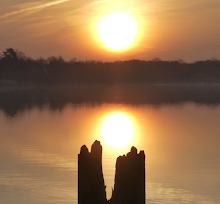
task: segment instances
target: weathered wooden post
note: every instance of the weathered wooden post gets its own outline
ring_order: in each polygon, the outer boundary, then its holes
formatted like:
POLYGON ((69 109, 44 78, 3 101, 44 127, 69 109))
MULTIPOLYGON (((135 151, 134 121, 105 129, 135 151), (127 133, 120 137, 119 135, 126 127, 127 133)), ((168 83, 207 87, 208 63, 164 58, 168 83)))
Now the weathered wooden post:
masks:
POLYGON ((108 203, 113 204, 145 204, 145 155, 143 150, 138 155, 136 147, 132 147, 130 152, 126 155, 120 156, 117 159, 116 166, 115 183, 113 192, 112 197, 109 201, 107 201, 104 181, 102 169, 102 147, 99 141, 95 141, 92 146, 90 154, 88 149, 85 145, 81 147, 80 155, 79 153, 78 158, 78 204, 104 204, 108 203))
POLYGON ((95 141, 92 146, 91 149, 91 153, 89 153, 88 149, 85 145, 81 147, 81 150, 79 155, 78 156, 78 204, 104 204, 107 202, 106 197, 105 187, 102 169, 102 146, 101 146, 99 141, 95 141))
POLYGON ((134 147, 132 147, 131 150, 126 156, 124 155, 117 158, 116 166, 115 183, 115 184, 112 197, 110 203, 113 204, 145 204, 145 156, 144 151, 140 151, 139 155, 138 153, 137 155, 137 149, 134 147))

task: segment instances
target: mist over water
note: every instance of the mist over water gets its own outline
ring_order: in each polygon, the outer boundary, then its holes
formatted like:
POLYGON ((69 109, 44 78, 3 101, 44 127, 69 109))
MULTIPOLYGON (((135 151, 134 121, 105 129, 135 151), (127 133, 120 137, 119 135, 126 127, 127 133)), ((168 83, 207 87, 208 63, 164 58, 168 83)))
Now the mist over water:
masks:
POLYGON ((146 155, 146 202, 151 204, 160 203, 175 204, 179 203, 196 204, 220 204, 220 129, 219 125, 220 115, 220 86, 130 86, 88 86, 84 85, 72 87, 10 88, 1 88, 0 97, 0 203, 7 204, 42 204, 57 203, 64 204, 77 203, 77 158, 81 145, 86 144, 89 148, 96 138, 100 140, 103 147, 103 167, 108 199, 111 195, 111 188, 114 184, 115 162, 118 156, 127 153, 132 145, 136 146, 138 150, 144 150, 146 155), (115 112, 125 113, 131 119, 134 129, 134 136, 133 143, 126 146, 120 147, 110 145, 103 138, 101 129, 105 118, 115 112))

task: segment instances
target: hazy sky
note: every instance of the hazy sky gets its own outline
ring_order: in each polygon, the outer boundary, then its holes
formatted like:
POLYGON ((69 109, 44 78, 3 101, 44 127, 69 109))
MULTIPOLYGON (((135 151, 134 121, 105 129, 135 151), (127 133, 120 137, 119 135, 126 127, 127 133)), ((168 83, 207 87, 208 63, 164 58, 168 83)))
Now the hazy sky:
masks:
POLYGON ((146 60, 158 57, 164 60, 173 60, 182 59, 188 62, 199 60, 205 60, 213 57, 220 58, 220 0, 129 0, 99 0, 95 1, 89 0, 6 0, 0 0, 0 52, 10 47, 17 49, 23 52, 28 56, 34 58, 54 56, 62 56, 66 59, 76 58, 80 60, 101 60, 106 61, 132 59, 144 59, 146 60), (96 28, 97 24, 103 16, 120 11, 130 12, 138 24, 138 38, 132 47, 122 52, 114 52, 107 49, 102 45, 97 34, 96 28))

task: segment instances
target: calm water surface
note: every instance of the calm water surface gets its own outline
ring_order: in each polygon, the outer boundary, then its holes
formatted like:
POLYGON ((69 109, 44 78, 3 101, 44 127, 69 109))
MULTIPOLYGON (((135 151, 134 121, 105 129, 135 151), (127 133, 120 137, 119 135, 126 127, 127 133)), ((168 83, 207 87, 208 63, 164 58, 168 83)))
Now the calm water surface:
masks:
POLYGON ((69 104, 62 111, 50 110, 47 105, 40 109, 34 107, 19 113, 13 117, 9 117, 1 110, 0 115, 0 204, 77 204, 77 156, 82 145, 86 144, 89 148, 96 139, 101 141, 103 148, 103 169, 108 198, 111 196, 111 189, 114 184, 115 163, 117 156, 127 153, 133 144, 140 150, 144 150, 146 155, 146 203, 177 204, 183 203, 192 204, 220 204, 220 198, 220 106, 213 106, 197 105, 193 103, 187 103, 180 105, 164 105, 155 107, 150 105, 133 106, 122 104, 110 104, 104 103, 97 106, 85 105, 73 106, 69 104), (130 142, 118 146, 110 145, 103 135, 103 125, 106 118, 113 113, 122 113, 126 115, 132 124, 133 137, 130 142))

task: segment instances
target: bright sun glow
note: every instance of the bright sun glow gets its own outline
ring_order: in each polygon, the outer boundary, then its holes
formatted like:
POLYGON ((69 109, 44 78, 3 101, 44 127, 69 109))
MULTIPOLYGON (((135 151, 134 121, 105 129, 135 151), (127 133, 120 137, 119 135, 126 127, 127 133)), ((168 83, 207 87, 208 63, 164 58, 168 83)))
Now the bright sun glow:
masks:
POLYGON ((105 142, 110 146, 118 148, 122 148, 127 146, 132 142, 134 135, 134 128, 132 122, 130 118, 124 114, 119 112, 120 113, 114 113, 106 117, 103 124, 102 129, 102 135, 105 142))
POLYGON ((123 12, 118 12, 120 13, 115 13, 104 17, 99 26, 99 33, 101 41, 109 48, 115 50, 121 50, 126 48, 131 45, 134 41, 137 34, 137 27, 135 22, 127 13, 123 12))

